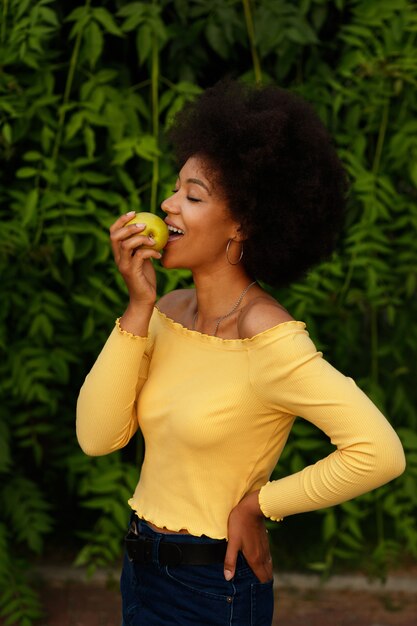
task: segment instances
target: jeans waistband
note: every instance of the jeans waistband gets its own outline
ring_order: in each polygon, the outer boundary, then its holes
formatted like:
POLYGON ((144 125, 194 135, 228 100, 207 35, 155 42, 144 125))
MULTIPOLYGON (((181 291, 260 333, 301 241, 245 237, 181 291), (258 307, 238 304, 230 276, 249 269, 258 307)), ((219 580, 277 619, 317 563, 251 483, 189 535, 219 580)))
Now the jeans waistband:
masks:
POLYGON ((133 512, 131 518, 131 525, 133 521, 136 525, 137 530, 140 535, 155 539, 159 539, 165 542, 181 543, 210 544, 225 543, 226 539, 215 539, 204 535, 198 536, 189 534, 175 533, 165 533, 159 532, 153 529, 146 520, 139 518, 135 512, 133 512))
POLYGON ((136 516, 132 516, 129 531, 125 538, 126 551, 130 561, 138 565, 174 566, 179 565, 201 565, 218 564, 223 562, 226 554, 227 544, 225 540, 217 540, 204 536, 200 537, 186 534, 161 533, 152 529, 146 521, 141 519, 136 516))

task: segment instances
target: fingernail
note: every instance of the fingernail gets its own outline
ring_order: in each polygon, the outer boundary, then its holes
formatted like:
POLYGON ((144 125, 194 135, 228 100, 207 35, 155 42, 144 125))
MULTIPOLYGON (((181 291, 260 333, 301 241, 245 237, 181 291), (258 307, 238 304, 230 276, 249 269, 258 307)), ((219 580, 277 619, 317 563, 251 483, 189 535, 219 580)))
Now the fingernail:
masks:
POLYGON ((126 216, 133 216, 135 213, 135 211, 130 211, 126 213, 126 216))
POLYGON ((145 228, 146 225, 142 223, 135 223, 135 226, 138 228, 143 228, 141 229, 145 228))
POLYGON ((232 572, 228 570, 224 570, 224 576, 227 581, 230 581, 233 577, 233 576, 232 572))
POLYGON ((148 237, 149 243, 150 241, 153 245, 155 242, 155 241, 152 237, 148 237))

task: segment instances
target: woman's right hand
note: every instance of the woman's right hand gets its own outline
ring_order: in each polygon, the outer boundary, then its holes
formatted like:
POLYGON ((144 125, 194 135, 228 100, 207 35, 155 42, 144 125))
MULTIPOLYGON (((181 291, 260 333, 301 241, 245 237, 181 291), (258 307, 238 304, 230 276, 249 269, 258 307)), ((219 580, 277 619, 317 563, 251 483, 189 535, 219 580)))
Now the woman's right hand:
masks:
POLYGON ((141 233, 146 228, 145 224, 138 224, 126 225, 136 213, 132 211, 122 216, 114 222, 110 228, 110 235, 112 250, 116 264, 128 288, 131 305, 137 305, 153 307, 157 297, 156 282, 156 274, 150 258, 160 259, 162 255, 154 249, 142 247, 153 245, 154 241, 141 233))

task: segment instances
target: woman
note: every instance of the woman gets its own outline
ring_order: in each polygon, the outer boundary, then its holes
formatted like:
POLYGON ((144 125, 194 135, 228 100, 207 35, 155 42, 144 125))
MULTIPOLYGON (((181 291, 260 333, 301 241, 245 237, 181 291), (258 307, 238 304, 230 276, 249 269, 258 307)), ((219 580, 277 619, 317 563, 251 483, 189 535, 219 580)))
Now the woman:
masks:
POLYGON ((278 521, 289 515, 334 505, 382 485, 404 471, 404 454, 398 438, 385 418, 353 382, 326 362, 311 342, 303 322, 297 320, 255 281, 261 280, 277 287, 298 278, 332 251, 344 217, 345 175, 325 130, 310 106, 294 95, 274 87, 248 88, 231 81, 217 84, 178 114, 171 136, 181 166, 173 194, 162 203, 171 234, 163 255, 148 247, 154 242, 143 235, 144 225, 126 225, 133 213, 120 217, 110 228, 114 258, 129 290, 129 302, 80 391, 76 429, 81 447, 89 455, 107 454, 126 445, 139 427, 144 434, 146 453, 136 490, 129 504, 133 510, 121 583, 124 625, 270 626, 273 612, 272 567, 264 516, 278 521), (297 415, 323 429, 337 449, 326 458, 296 474, 268 482, 297 415), (173 291, 156 302, 157 287, 152 259, 161 259, 165 268, 190 268, 196 288, 173 291))

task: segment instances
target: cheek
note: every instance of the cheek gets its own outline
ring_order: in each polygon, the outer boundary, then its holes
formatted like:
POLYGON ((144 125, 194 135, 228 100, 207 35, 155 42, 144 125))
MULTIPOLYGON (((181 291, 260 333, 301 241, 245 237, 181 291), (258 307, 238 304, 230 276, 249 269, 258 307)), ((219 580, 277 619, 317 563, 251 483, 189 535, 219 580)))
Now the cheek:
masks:
POLYGON ((168 246, 164 251, 160 263, 164 268, 169 269, 174 269, 178 268, 187 267, 184 264, 188 258, 187 250, 186 253, 186 259, 184 256, 184 250, 174 249, 174 245, 173 247, 168 246))
POLYGON ((164 251, 162 258, 161 257, 160 263, 163 267, 168 269, 172 268, 172 264, 170 262, 170 255, 169 251, 164 251))

